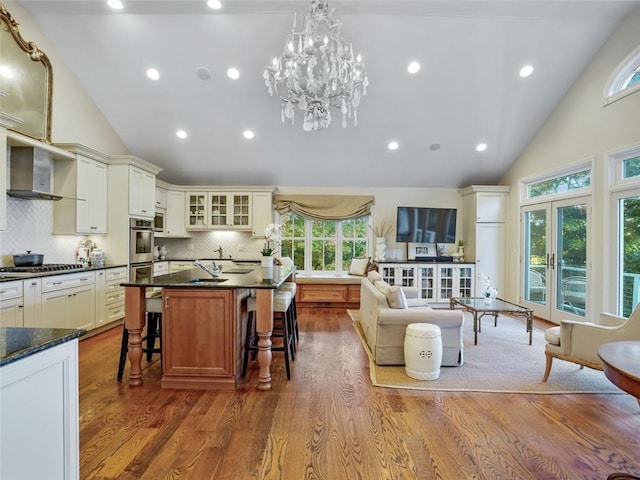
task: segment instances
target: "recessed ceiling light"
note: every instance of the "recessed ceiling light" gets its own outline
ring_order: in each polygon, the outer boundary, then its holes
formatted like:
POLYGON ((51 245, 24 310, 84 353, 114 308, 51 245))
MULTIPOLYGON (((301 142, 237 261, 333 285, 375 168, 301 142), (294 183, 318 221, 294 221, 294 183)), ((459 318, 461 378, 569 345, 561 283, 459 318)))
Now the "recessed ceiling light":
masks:
POLYGON ((399 144, 395 141, 391 141, 388 145, 388 149, 393 151, 398 149, 399 148, 399 144))
POLYGON ((407 69, 409 73, 413 74, 417 73, 420 69, 421 67, 420 63, 416 61, 412 61, 411 64, 410 62, 407 69))
POLYGON ((108 0, 107 2, 108 6, 112 8, 112 9, 119 10, 123 9, 123 5, 121 1, 119 0, 108 0))
POLYGON ((434 143, 430 145, 429 149, 432 151, 436 151, 440 149, 441 147, 442 146, 438 143, 434 143))
POLYGON ((208 0, 207 3, 208 6, 212 9, 217 10, 221 8, 222 7, 222 3, 218 0, 208 0))
POLYGON ((153 68, 149 68, 146 72, 147 75, 149 79, 156 80, 158 80, 160 77, 159 71, 153 68))
POLYGON ((476 146, 476 151, 481 152, 485 151, 487 148, 487 144, 483 143, 481 143, 476 146))
POLYGON ((186 139, 187 137, 188 136, 186 131, 182 130, 177 130, 176 135, 178 138, 182 139, 186 139))
POLYGON ((245 130, 243 133, 244 138, 249 139, 253 139, 254 137, 254 132, 250 130, 245 130))
POLYGON ((211 74, 209 70, 205 67, 199 67, 196 69, 196 73, 197 77, 203 80, 207 80, 211 78, 211 74))
POLYGON ((526 65, 520 70, 519 75, 524 78, 530 76, 532 73, 534 69, 534 67, 530 65, 526 65))
POLYGON ((227 70, 227 73, 228 77, 235 80, 238 79, 240 75, 238 70, 236 68, 232 67, 227 70))

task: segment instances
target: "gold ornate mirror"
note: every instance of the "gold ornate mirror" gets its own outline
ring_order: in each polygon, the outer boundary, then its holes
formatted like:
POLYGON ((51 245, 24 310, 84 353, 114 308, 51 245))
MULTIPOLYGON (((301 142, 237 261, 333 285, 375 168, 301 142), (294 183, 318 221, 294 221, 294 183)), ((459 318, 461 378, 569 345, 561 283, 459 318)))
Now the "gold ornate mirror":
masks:
POLYGON ((52 69, 48 57, 31 42, 26 42, 22 37, 18 29, 18 24, 0 2, 0 124, 12 130, 47 143, 51 142, 51 108, 52 86, 52 69))

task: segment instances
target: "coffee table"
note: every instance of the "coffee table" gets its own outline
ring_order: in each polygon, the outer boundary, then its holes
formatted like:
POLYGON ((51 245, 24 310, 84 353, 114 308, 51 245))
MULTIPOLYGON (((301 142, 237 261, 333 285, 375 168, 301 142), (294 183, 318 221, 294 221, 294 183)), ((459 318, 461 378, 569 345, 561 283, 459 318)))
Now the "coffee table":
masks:
POLYGON ((477 344, 478 333, 481 332, 481 318, 486 315, 490 315, 494 316, 494 326, 497 326, 497 318, 500 313, 507 313, 511 315, 522 316, 526 318, 526 330, 529 334, 529 345, 532 345, 533 321, 533 310, 518 305, 499 298, 492 299, 489 303, 482 297, 450 297, 450 308, 453 309, 458 306, 463 308, 473 314, 474 323, 473 327, 474 331, 474 344, 477 344))

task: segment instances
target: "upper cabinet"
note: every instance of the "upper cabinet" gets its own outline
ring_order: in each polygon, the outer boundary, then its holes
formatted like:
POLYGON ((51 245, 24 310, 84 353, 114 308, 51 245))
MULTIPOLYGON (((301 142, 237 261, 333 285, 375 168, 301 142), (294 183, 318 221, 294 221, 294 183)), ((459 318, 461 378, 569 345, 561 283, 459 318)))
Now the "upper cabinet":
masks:
POLYGON ((272 222, 272 197, 273 187, 248 187, 246 191, 187 191, 185 203, 186 225, 186 230, 236 230, 251 231, 254 237, 264 236, 264 230, 267 225, 272 222))
POLYGON ((166 198, 165 235, 167 237, 185 237, 189 236, 186 230, 185 215, 185 193, 181 191, 168 190, 166 198))
POLYGON ((107 157, 95 151, 80 145, 65 144, 60 146, 74 153, 76 157, 75 161, 57 161, 54 170, 54 182, 56 189, 64 198, 54 203, 54 234, 107 234, 107 190, 108 172, 107 157))
POLYGON ((153 219, 155 212, 155 187, 156 179, 154 174, 134 166, 129 166, 129 214, 136 217, 153 219))
POLYGON ((167 207, 167 190, 164 188, 156 186, 155 189, 155 208, 158 209, 166 209, 167 207))
POLYGON ((478 223, 504 223, 506 220, 506 197, 510 190, 510 187, 498 186, 470 186, 460 191, 465 201, 465 215, 469 215, 472 217, 464 219, 478 223))

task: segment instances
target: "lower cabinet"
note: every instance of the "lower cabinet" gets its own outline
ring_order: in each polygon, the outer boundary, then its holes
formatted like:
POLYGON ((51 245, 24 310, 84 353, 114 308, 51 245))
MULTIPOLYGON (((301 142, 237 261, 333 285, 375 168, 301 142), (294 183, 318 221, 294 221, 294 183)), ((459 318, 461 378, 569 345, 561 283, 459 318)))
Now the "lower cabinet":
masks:
POLYGON ((203 388, 235 389, 236 364, 235 359, 236 318, 235 311, 234 290, 198 289, 164 289, 163 294, 165 309, 162 316, 163 342, 163 369, 162 388, 193 388, 199 385, 203 388))
POLYGON ((104 307, 105 313, 105 323, 110 323, 124 318, 125 312, 125 289, 120 285, 127 280, 127 267, 119 267, 106 270, 104 307))
POLYGON ((79 474, 78 355, 78 340, 74 339, 0 367, 0 426, 0 479, 50 479, 71 480, 80 478, 79 474))
POLYGON ((474 297, 475 273, 475 265, 471 264, 442 263, 426 263, 424 264, 379 264, 379 271, 384 280, 391 285, 399 285, 405 287, 414 287, 418 289, 420 297, 434 303, 448 303, 450 297, 474 297))
POLYGON ((90 329, 94 326, 95 308, 95 272, 83 272, 77 274, 63 275, 48 277, 44 277, 43 281, 41 298, 42 314, 42 328, 77 328, 90 329))
POLYGON ((353 284, 297 283, 296 304, 302 307, 329 307, 352 308, 359 308, 360 300, 360 284, 353 284))
POLYGON ((13 281, 0 283, 0 327, 23 327, 23 283, 20 281, 13 281))

